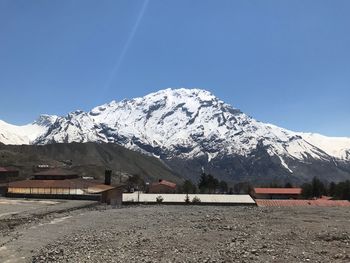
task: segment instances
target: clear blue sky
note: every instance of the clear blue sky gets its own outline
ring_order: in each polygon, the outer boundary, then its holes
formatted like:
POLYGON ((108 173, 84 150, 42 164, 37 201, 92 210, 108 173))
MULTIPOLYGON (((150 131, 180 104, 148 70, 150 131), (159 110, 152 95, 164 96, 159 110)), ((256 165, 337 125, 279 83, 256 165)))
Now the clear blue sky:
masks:
POLYGON ((169 87, 203 88, 209 90, 223 100, 257 119, 297 131, 308 131, 337 136, 350 136, 350 0, 288 0, 239 0, 171 0, 122 0, 70 0, 0 0, 0 119, 11 123, 20 124, 31 122, 41 113, 64 115, 75 109, 88 110, 95 106, 111 101, 140 96, 169 87))

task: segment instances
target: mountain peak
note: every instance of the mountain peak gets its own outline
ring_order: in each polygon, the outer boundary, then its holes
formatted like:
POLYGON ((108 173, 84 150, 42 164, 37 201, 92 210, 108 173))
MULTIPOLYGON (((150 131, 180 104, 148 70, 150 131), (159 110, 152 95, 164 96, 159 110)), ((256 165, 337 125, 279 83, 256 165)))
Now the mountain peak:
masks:
POLYGON ((34 124, 41 126, 47 127, 51 125, 57 120, 58 116, 54 115, 41 114, 33 123, 34 124))
POLYGON ((217 98, 210 92, 206 90, 202 89, 192 88, 193 89, 183 88, 168 88, 155 92, 151 93, 143 97, 144 98, 160 97, 187 98, 198 98, 204 101, 207 100, 212 100, 217 98))

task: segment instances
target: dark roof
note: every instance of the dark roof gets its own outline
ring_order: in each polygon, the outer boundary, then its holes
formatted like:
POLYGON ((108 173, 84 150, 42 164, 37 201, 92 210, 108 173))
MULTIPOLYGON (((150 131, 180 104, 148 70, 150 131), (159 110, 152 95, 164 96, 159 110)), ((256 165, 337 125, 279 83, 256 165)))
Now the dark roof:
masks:
POLYGON ((121 184, 119 185, 105 185, 100 181, 92 179, 85 179, 78 178, 74 179, 54 180, 26 180, 11 182, 8 185, 8 187, 17 188, 60 188, 87 189, 89 188, 97 192, 101 192, 112 189, 117 188, 123 188, 126 186, 121 184))
POLYGON ((300 188, 254 188, 254 192, 257 194, 281 194, 296 195, 300 195, 302 191, 302 189, 300 188))
POLYGON ((82 179, 79 178, 77 179, 54 180, 27 180, 11 182, 9 183, 9 187, 18 188, 87 188, 96 185, 100 184, 102 183, 96 180, 92 180, 82 179))
POLYGON ((40 175, 45 176, 64 176, 77 175, 77 173, 73 171, 68 170, 59 168, 53 168, 55 169, 51 169, 34 173, 34 176, 40 175))

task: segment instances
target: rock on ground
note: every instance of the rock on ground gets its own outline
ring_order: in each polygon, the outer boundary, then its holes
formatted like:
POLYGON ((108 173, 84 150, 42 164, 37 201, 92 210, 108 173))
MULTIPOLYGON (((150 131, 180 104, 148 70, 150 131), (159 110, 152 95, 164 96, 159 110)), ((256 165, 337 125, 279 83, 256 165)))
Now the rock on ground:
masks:
POLYGON ((71 226, 72 230, 69 234, 46 245, 32 257, 32 262, 206 262, 350 262, 350 208, 275 208, 241 207, 187 206, 155 206, 135 206, 118 209, 109 209, 102 211, 91 211, 85 215, 83 220, 74 224, 81 224, 78 228, 71 226))

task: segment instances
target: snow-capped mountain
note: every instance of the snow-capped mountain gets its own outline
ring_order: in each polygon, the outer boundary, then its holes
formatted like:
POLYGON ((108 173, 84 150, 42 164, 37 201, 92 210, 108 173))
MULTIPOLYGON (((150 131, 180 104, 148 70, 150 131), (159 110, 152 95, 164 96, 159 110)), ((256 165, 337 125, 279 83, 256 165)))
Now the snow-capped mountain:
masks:
POLYGON ((31 144, 39 137, 43 134, 46 133, 49 128, 56 120, 58 116, 50 115, 40 115, 38 119, 35 121, 33 123, 21 126, 12 125, 0 120, 0 142, 6 144, 31 144))
MULTIPOLYGON (((121 144, 126 147, 159 157, 171 165, 176 161, 198 160, 197 166, 203 166, 210 170, 217 165, 218 160, 236 159, 257 161, 262 158, 261 154, 268 156, 275 173, 297 176, 301 163, 305 166, 315 162, 322 163, 330 163, 338 167, 345 164, 345 168, 341 168, 342 177, 350 175, 346 165, 350 162, 350 138, 331 138, 316 134, 294 132, 273 125, 260 122, 245 114, 220 100, 208 91, 197 89, 166 89, 143 97, 119 102, 114 101, 97 107, 88 112, 78 111, 73 112, 64 117, 50 116, 45 115, 32 124, 19 127, 0 122, 0 142, 7 144, 43 144, 61 142, 105 142, 121 144)), ((240 173, 248 175, 246 163, 240 173)))
POLYGON ((311 144, 321 149, 331 156, 337 158, 346 160, 350 160, 350 138, 344 137, 329 137, 314 133, 299 133, 302 137, 305 140, 311 144))

